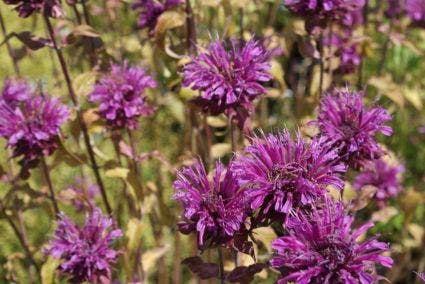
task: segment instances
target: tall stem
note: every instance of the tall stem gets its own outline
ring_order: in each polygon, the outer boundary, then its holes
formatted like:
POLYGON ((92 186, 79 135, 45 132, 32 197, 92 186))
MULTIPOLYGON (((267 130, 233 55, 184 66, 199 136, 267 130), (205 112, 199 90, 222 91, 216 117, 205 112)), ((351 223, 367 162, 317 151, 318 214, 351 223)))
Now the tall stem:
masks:
POLYGON ((54 191, 53 186, 50 175, 49 170, 44 157, 41 160, 44 176, 46 180, 50 194, 50 198, 52 202, 54 209, 56 217, 58 217, 60 213, 59 207, 56 199, 54 191))
MULTIPOLYGON (((358 69, 358 77, 357 88, 359 89, 363 87, 363 79, 364 73, 363 75, 364 63, 364 56, 362 56, 358 69)), ((367 0, 365 1, 365 5, 363 9, 363 19, 364 32, 367 32, 368 24, 369 1, 367 0)), ((364 51, 362 46, 362 55, 364 54, 364 51)))
POLYGON ((92 146, 90 142, 90 135, 89 137, 87 126, 83 118, 83 114, 80 108, 79 102, 72 85, 72 83, 62 51, 58 46, 55 39, 53 28, 51 24, 50 20, 46 15, 44 17, 48 30, 51 39, 56 53, 61 66, 62 71, 64 76, 71 99, 77 111, 77 119, 82 130, 85 144, 88 152, 91 165, 93 171, 98 185, 100 190, 101 194, 107 213, 110 215, 112 214, 112 210, 109 202, 107 196, 105 188, 100 174, 98 165, 96 161, 94 151, 92 146))
MULTIPOLYGON (((17 61, 12 47, 9 42, 10 41, 6 41, 6 45, 9 55, 12 60, 13 65, 16 75, 20 76, 20 69, 17 61)), ((5 37, 7 36, 7 32, 4 20, 0 9, 0 24, 3 35, 5 37)))
POLYGON ((219 269, 220 269, 219 273, 220 283, 223 284, 225 283, 224 267, 224 263, 223 258, 221 245, 220 247, 219 245, 217 249, 219 261, 219 269))
POLYGON ((194 17, 193 12, 191 5, 190 0, 186 0, 186 10, 187 40, 186 38, 187 49, 189 53, 189 55, 193 55, 196 54, 196 37, 197 37, 196 33, 196 29, 194 17))
POLYGON ((237 144, 236 131, 234 123, 231 116, 230 118, 229 116, 228 122, 229 126, 230 138, 231 142, 231 146, 232 152, 235 152, 237 148, 237 144))
POLYGON ((40 272, 40 268, 34 259, 28 244, 25 240, 24 236, 22 234, 19 230, 15 223, 13 222, 12 218, 8 215, 4 206, 2 200, 0 200, 0 209, 9 224, 17 237, 21 245, 24 250, 27 257, 27 258, 37 271, 38 272, 40 272))
POLYGON ((321 31, 319 40, 319 44, 320 62, 320 72, 319 91, 319 98, 321 97, 323 90, 324 69, 324 48, 323 43, 324 45, 324 40, 323 31, 321 31))

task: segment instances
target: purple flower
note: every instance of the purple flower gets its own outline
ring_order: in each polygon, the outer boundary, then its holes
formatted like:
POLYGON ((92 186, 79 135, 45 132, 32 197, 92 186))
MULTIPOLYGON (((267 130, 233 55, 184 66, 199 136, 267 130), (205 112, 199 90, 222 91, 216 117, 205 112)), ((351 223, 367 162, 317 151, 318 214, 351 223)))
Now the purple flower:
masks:
POLYGON ((205 111, 213 115, 224 113, 238 121, 241 126, 253 110, 253 106, 252 101, 267 91, 262 84, 272 79, 269 73, 271 65, 268 63, 269 55, 260 42, 251 39, 241 49, 236 41, 231 41, 230 46, 226 46, 221 42, 217 40, 210 44, 206 52, 202 53, 191 62, 184 67, 183 72, 184 78, 183 85, 202 92, 203 93, 193 101, 205 111))
POLYGON ((381 159, 379 159, 371 162, 366 165, 364 170, 357 176, 353 184, 355 189, 358 190, 365 186, 371 186, 376 187, 377 191, 374 196, 380 206, 384 206, 389 198, 396 196, 402 189, 399 179, 399 175, 404 171, 404 167, 401 165, 396 166, 392 166, 381 159))
POLYGON ((242 227, 246 217, 246 202, 244 192, 240 189, 233 173, 230 169, 226 171, 223 165, 219 162, 216 163, 216 167, 211 182, 208 178, 203 162, 199 162, 192 167, 188 167, 184 168, 177 174, 177 178, 173 185, 175 189, 174 199, 182 203, 184 211, 184 221, 179 223, 179 228, 182 233, 188 234, 193 231, 197 231, 198 243, 198 247, 202 250, 208 246, 224 244, 242 227))
POLYGON ((2 0, 7 4, 12 5, 16 5, 15 9, 18 13, 20 17, 25 18, 29 16, 35 12, 39 12, 46 16, 55 18, 64 16, 60 0, 2 0))
POLYGON ((99 102, 99 112, 102 117, 105 118, 109 127, 114 129, 127 128, 134 129, 138 127, 138 118, 141 116, 147 116, 153 113, 154 108, 147 104, 146 97, 144 93, 146 89, 157 87, 157 85, 152 76, 148 75, 144 69, 137 67, 129 67, 128 62, 124 62, 123 65, 112 65, 112 69, 110 73, 103 76, 95 87, 89 98, 91 102, 99 102))
POLYGON ((272 267, 280 270, 283 277, 276 282, 280 284, 292 282, 301 284, 343 283, 375 283, 378 277, 374 274, 375 264, 379 263, 386 267, 391 267, 394 261, 390 258, 381 254, 389 250, 389 246, 377 240, 376 236, 359 243, 358 238, 374 225, 370 221, 357 229, 353 230, 352 225, 354 218, 344 212, 344 208, 341 202, 335 203, 327 197, 321 208, 315 208, 307 213, 301 211, 295 216, 290 217, 287 225, 288 235, 277 239, 272 242, 272 248, 278 253, 271 261, 272 267))
POLYGON ((385 12, 385 16, 391 19, 395 19, 400 17, 400 16, 403 12, 403 4, 405 0, 388 0, 388 6, 385 12))
POLYGON ((165 0, 163 4, 158 0, 136 0, 132 6, 132 9, 139 11, 139 15, 138 26, 143 29, 148 27, 150 35, 153 35, 156 25, 158 18, 166 11, 170 9, 183 3, 183 0, 165 0))
POLYGON ((318 125, 320 131, 320 135, 328 140, 335 146, 340 148, 340 158, 351 167, 358 169, 367 161, 379 158, 383 152, 375 140, 375 136, 378 131, 387 136, 392 134, 392 128, 383 124, 392 119, 386 110, 380 107, 365 107, 363 103, 364 91, 358 93, 347 90, 334 89, 331 93, 327 94, 322 100, 318 116, 318 121, 311 123, 318 125))
POLYGON ((23 156, 21 162, 23 174, 27 175, 28 169, 35 167, 42 156, 47 156, 53 153, 58 146, 57 140, 60 134, 60 127, 68 118, 70 113, 68 108, 60 103, 59 99, 40 96, 35 96, 23 101, 17 106, 12 106, 5 102, 5 100, 0 100, 0 136, 8 140, 7 146, 13 149, 13 157, 23 156))
POLYGON ((365 0, 325 0, 321 1, 313 0, 284 0, 284 4, 290 11, 299 16, 305 17, 307 21, 306 24, 308 30, 312 30, 315 26, 324 27, 331 21, 340 20, 346 16, 349 12, 356 10, 360 10, 365 4, 365 0))
POLYGON ((406 0, 405 5, 405 9, 407 14, 414 23, 416 25, 424 27, 425 25, 425 0, 406 0))
POLYGON ((331 149, 329 144, 324 143, 323 139, 317 139, 308 144, 304 141, 299 133, 294 142, 288 132, 284 131, 275 135, 271 134, 260 137, 255 137, 249 146, 247 146, 243 153, 239 153, 231 168, 237 173, 240 185, 247 189, 247 194, 251 201, 251 210, 260 209, 258 214, 261 222, 268 218, 274 220, 286 216, 297 209, 310 205, 318 198, 324 196, 327 192, 326 188, 331 185, 338 189, 342 189, 344 185, 340 175, 345 171, 345 166, 334 162, 338 159, 337 149, 331 149))
POLYGON ((22 102, 30 98, 31 94, 31 90, 29 85, 26 81, 22 80, 16 80, 6 79, 4 82, 3 88, 1 94, 0 100, 4 101, 4 102, 12 108, 14 108, 18 106, 20 102, 22 102))
POLYGON ((423 272, 414 272, 423 283, 425 283, 425 273, 423 272))
POLYGON ((65 199, 73 205, 77 212, 81 212, 87 209, 92 209, 95 205, 95 199, 99 192, 99 187, 95 184, 91 183, 90 179, 86 178, 77 177, 75 184, 71 185, 66 191, 64 191, 62 195, 66 198, 65 199))
POLYGON ((62 214, 58 222, 58 226, 55 232, 54 238, 49 244, 51 247, 44 252, 62 261, 59 267, 60 271, 69 276, 72 283, 82 283, 86 281, 93 283, 101 282, 104 283, 111 280, 111 264, 116 261, 119 254, 116 250, 112 249, 111 246, 114 240, 122 236, 121 230, 115 228, 112 219, 102 215, 100 209, 96 208, 92 213, 87 214, 85 223, 83 227, 73 223, 68 217, 62 214))
POLYGON ((355 72, 355 71, 360 64, 361 62, 361 56, 359 53, 355 44, 350 45, 342 47, 340 51, 340 65, 339 65, 337 73, 348 74, 355 72))

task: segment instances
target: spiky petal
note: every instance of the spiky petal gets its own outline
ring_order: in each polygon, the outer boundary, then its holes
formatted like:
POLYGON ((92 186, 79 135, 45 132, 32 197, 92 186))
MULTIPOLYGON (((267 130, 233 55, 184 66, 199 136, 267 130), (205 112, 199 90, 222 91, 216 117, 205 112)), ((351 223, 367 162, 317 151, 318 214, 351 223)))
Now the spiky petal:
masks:
POLYGON ((228 45, 218 40, 211 43, 206 51, 202 53, 185 66, 183 70, 184 79, 182 84, 193 89, 201 91, 201 95, 193 101, 205 111, 213 115, 224 113, 237 121, 241 127, 253 110, 253 101, 258 97, 266 93, 263 84, 271 79, 270 71, 269 54, 264 48, 260 42, 251 39, 241 48, 239 42, 233 41, 228 45))
POLYGON ((149 116, 155 109, 148 105, 145 93, 147 89, 156 87, 157 83, 152 76, 148 75, 144 69, 135 66, 131 67, 126 60, 122 65, 112 65, 112 69, 110 73, 103 76, 95 86, 93 92, 89 95, 90 102, 99 102, 99 113, 106 120, 109 127, 115 129, 127 128, 134 129, 138 127, 138 120, 140 116, 149 116))
POLYGON ((290 217, 287 223, 288 235, 277 239, 272 242, 272 247, 277 253, 271 261, 272 267, 280 270, 283 277, 276 282, 280 284, 291 282, 302 284, 343 283, 364 284, 377 282, 377 277, 374 272, 376 263, 390 268, 393 263, 391 257, 381 255, 389 250, 389 246, 377 240, 377 235, 362 242, 357 239, 374 225, 370 221, 357 229, 352 229, 353 216, 347 215, 341 202, 336 203, 327 197, 323 204, 305 212, 300 212, 296 215, 290 217))
POLYGON ((363 102, 364 92, 353 92, 346 89, 335 89, 322 99, 318 116, 318 121, 311 123, 318 126, 320 130, 320 135, 335 146, 340 148, 340 158, 351 167, 357 169, 367 162, 379 158, 384 153, 374 138, 378 132, 388 136, 392 134, 392 128, 384 124, 392 119, 386 110, 380 107, 366 107, 363 102))
POLYGON ((72 222, 68 217, 63 214, 60 216, 53 240, 49 244, 50 248, 46 249, 45 253, 61 260, 59 271, 68 276, 72 283, 82 283, 86 281, 93 283, 105 283, 111 280, 111 264, 115 262, 119 254, 119 252, 110 247, 116 239, 122 236, 121 229, 116 229, 112 219, 102 215, 100 209, 95 208, 92 212, 86 215, 86 220, 83 227, 72 222))
POLYGON ((226 171, 222 163, 218 162, 212 176, 212 180, 209 180, 204 165, 200 161, 192 167, 183 168, 178 174, 176 179, 173 185, 175 189, 174 199, 181 202, 184 210, 183 220, 179 225, 180 231, 187 234, 195 230, 198 237, 198 247, 203 250, 208 245, 217 245, 226 243, 241 227, 245 220, 246 214, 246 201, 244 193, 240 189, 233 173, 230 169, 226 171))
POLYGON ((251 208, 255 210, 259 209, 259 216, 264 219, 269 218, 273 220, 284 217, 294 210, 310 205, 318 198, 322 197, 326 194, 328 185, 339 189, 343 188, 344 183, 340 176, 345 170, 345 166, 340 163, 336 163, 338 151, 332 148, 321 139, 314 140, 308 143, 298 134, 294 141, 288 132, 284 131, 277 134, 262 135, 253 139, 251 143, 243 152, 239 153, 231 168, 237 173, 240 185, 247 189, 248 195, 251 201, 251 208))

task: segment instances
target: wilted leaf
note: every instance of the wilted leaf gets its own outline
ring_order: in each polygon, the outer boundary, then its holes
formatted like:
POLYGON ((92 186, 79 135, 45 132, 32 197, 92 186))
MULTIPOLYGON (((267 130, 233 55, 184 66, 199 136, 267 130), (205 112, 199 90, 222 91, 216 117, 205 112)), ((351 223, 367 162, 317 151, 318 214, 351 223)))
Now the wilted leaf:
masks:
POLYGON ((389 221, 390 219, 398 214, 398 210, 394 207, 390 206, 388 206, 384 208, 379 210, 379 211, 373 213, 371 219, 374 222, 381 222, 385 223, 389 221))
POLYGON ((38 37, 34 35, 31 32, 27 31, 23 31, 25 32, 17 33, 10 33, 3 41, 0 45, 1 46, 7 42, 10 38, 15 37, 21 41, 24 45, 32 50, 37 50, 44 47, 45 46, 50 46, 52 45, 50 40, 45 38, 38 37))
POLYGON ((261 227, 253 230, 253 235, 257 241, 258 241, 262 242, 270 254, 272 251, 271 244, 273 240, 277 238, 277 236, 273 229, 269 227, 261 227))
POLYGON ((282 87, 285 86, 284 77, 284 71, 282 67, 281 63, 276 60, 272 60, 271 62, 271 66, 270 73, 276 81, 278 81, 282 87))
POLYGON ((375 76, 370 78, 368 82, 371 86, 375 87, 379 92, 379 94, 387 97, 396 103, 398 106, 403 107, 404 105, 404 99, 402 91, 398 84, 395 83, 392 79, 390 75, 385 75, 387 76, 380 76, 382 77, 375 76))
POLYGON ((204 263, 202 259, 198 256, 194 256, 196 257, 191 257, 187 258, 182 261, 182 264, 187 265, 189 269, 201 279, 207 279, 217 277, 219 274, 219 267, 217 264, 213 263, 204 263))
POLYGON ((403 94, 406 99, 418 110, 422 110, 423 106, 421 95, 420 96, 419 90, 415 89, 407 88, 403 88, 403 94))
POLYGON ((242 283, 250 283, 253 279, 255 274, 256 274, 262 271, 266 266, 266 264, 262 263, 258 263, 248 266, 243 266, 237 267, 227 275, 226 279, 230 282, 235 283, 235 282, 242 283))
POLYGON ((208 116, 207 118, 207 122, 209 126, 216 128, 226 127, 228 123, 227 119, 225 117, 219 116, 208 116))
POLYGON ((155 38, 158 38, 168 30, 181 26, 185 24, 186 17, 185 13, 183 13, 175 11, 167 11, 163 13, 162 13, 158 19, 155 28, 155 38))
POLYGON ((170 245, 167 245, 163 247, 160 247, 146 251, 142 256, 142 261, 144 270, 147 272, 154 268, 156 265, 159 259, 164 256, 166 252, 170 249, 170 245))

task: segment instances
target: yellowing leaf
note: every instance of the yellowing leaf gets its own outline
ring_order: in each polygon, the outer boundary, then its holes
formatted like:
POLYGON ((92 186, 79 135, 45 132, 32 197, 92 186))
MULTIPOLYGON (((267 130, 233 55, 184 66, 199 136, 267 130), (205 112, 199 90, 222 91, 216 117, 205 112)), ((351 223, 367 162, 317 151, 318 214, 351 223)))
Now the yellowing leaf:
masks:
POLYGON ((143 253, 142 258, 143 267, 146 272, 148 272, 156 266, 157 262, 161 257, 165 255, 166 252, 170 249, 170 245, 165 245, 164 247, 160 247, 146 251, 147 252, 143 253))
POLYGON ((406 99, 418 110, 422 110, 423 106, 421 95, 420 96, 419 90, 415 89, 405 88, 403 88, 403 94, 406 99))
POLYGON ((95 84, 97 74, 95 73, 97 72, 86 72, 76 76, 74 80, 73 79, 73 84, 76 95, 81 97, 86 96, 87 96, 91 93, 93 89, 93 85, 95 84))
POLYGON ((155 27, 155 37, 157 38, 163 34, 168 30, 181 26, 185 24, 186 17, 185 13, 183 13, 175 11, 167 11, 163 13, 162 13, 160 17, 158 19, 157 23, 155 27))
POLYGON ((253 235, 256 240, 262 242, 270 254, 271 253, 272 253, 271 243, 275 238, 276 240, 277 236, 273 229, 269 227, 262 227, 253 230, 253 235))
POLYGON ((129 171, 129 169, 120 167, 117 167, 106 171, 105 174, 107 177, 111 177, 120 178, 126 179, 128 175, 129 171))
POLYGON ((215 159, 221 158, 227 154, 229 154, 231 151, 231 145, 228 143, 216 143, 218 144, 214 144, 211 148, 211 156, 215 159))
POLYGON ((48 257, 47 261, 45 262, 41 268, 41 280, 42 284, 53 284, 55 279, 56 270, 59 265, 60 264, 58 260, 52 257, 48 257))
POLYGON ((284 71, 281 64, 276 60, 272 60, 271 62, 271 66, 270 73, 274 78, 275 80, 279 82, 282 87, 285 86, 284 77, 284 71))
POLYGON ((135 218, 131 218, 128 222, 126 234, 125 234, 128 239, 127 247, 130 254, 134 253, 139 247, 143 230, 143 225, 141 221, 135 218))

